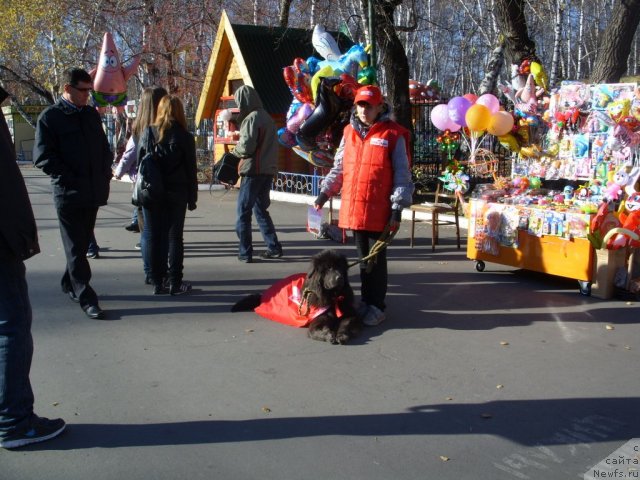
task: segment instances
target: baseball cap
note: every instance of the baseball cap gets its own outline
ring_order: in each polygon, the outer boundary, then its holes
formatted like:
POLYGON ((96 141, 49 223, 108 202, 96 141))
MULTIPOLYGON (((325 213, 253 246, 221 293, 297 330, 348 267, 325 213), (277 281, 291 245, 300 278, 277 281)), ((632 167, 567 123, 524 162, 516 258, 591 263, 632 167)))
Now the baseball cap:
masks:
POLYGON ((354 103, 364 102, 374 106, 380 105, 383 101, 382 95, 379 87, 370 85, 361 87, 357 91, 354 99, 354 103))

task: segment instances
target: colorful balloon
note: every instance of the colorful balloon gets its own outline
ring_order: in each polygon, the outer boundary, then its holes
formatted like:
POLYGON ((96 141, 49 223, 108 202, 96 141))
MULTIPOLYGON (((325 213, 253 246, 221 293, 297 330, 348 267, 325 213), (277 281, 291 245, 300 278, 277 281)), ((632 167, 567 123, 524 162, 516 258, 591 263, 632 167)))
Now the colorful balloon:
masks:
POLYGON ((309 103, 304 103, 298 107, 293 115, 288 119, 286 124, 289 131, 294 134, 297 134, 302 124, 311 114, 314 110, 314 106, 309 103))
POLYGON ((488 107, 484 105, 476 103, 467 110, 465 118, 467 126, 471 132, 481 132, 487 129, 491 118, 491 113, 488 107))
POLYGON ((492 114, 499 111, 500 105, 499 100, 492 94, 488 93, 480 96, 476 101, 476 104, 478 104, 486 106, 492 114))
POLYGON ((491 116, 489 124, 486 130, 491 134, 497 136, 501 136, 506 134, 510 132, 514 125, 514 121, 513 117, 510 113, 503 111, 498 111, 491 116))
POLYGON ((473 104, 477 101, 478 97, 478 96, 472 93, 467 93, 462 96, 471 102, 471 104, 473 104))
POLYGON ((455 123, 462 126, 466 126, 465 115, 468 109, 471 107, 472 103, 467 99, 463 97, 453 97, 448 103, 448 114, 450 119, 455 123))
POLYGON ((436 128, 443 131, 448 129, 454 131, 449 127, 453 123, 449 116, 448 105, 446 104, 439 104, 432 109, 430 116, 431 121, 436 128))

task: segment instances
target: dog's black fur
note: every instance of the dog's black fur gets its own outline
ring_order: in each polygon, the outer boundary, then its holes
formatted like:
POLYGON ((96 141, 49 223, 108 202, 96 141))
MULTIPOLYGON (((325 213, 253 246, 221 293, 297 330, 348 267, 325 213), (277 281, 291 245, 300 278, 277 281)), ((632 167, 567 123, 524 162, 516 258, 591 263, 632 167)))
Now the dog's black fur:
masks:
POLYGON ((354 306, 354 293, 348 279, 348 263, 346 257, 334 250, 324 250, 311 258, 311 265, 304 284, 304 288, 310 291, 308 299, 309 304, 315 307, 321 307, 330 306, 328 310, 312 320, 309 325, 308 336, 314 340, 325 341, 335 344, 344 344, 359 334, 362 328, 362 321, 358 318, 354 306), (336 308, 341 312, 339 318, 336 308))
MULTIPOLYGON (((354 293, 348 279, 348 263, 346 257, 335 250, 324 250, 311 258, 311 263, 303 287, 303 291, 309 290, 307 300, 309 305, 317 308, 330 307, 326 311, 315 318, 309 323, 308 336, 313 339, 320 341, 326 341, 333 344, 344 344, 359 334, 362 329, 362 320, 357 316, 354 306, 354 293), (339 318, 337 310, 341 313, 339 318)), ((237 302, 232 308, 232 312, 254 310, 260 303, 261 295, 253 294, 237 302)))

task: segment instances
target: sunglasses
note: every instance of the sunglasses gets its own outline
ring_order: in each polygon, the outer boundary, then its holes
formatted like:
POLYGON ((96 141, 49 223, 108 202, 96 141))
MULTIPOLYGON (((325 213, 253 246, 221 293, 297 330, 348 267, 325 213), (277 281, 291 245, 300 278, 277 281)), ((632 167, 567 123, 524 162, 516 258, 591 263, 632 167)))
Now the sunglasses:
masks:
POLYGON ((94 89, 91 87, 83 88, 73 85, 69 84, 69 86, 78 91, 83 92, 90 92, 94 89))

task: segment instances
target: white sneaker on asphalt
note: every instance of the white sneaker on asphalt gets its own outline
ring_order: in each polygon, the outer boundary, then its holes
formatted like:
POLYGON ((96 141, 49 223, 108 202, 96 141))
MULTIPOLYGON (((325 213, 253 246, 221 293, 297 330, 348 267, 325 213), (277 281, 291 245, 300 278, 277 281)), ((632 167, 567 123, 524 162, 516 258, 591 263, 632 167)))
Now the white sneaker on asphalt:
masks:
POLYGON ((378 325, 383 322, 386 318, 384 312, 380 310, 380 309, 373 305, 369 305, 366 313, 362 319, 363 323, 368 326, 374 326, 378 325))

